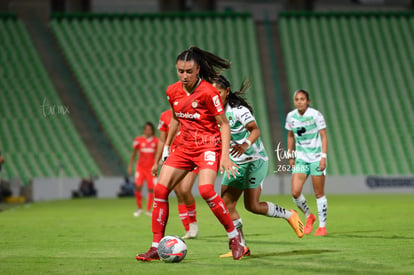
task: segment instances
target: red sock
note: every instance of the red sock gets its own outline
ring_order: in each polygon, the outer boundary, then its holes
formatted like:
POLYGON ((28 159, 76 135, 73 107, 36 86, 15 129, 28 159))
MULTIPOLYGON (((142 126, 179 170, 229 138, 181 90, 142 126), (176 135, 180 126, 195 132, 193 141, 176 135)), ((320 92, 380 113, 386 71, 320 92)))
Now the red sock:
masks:
POLYGON ((189 215, 187 214, 187 210, 186 205, 182 204, 178 204, 178 208, 179 216, 185 229, 185 231, 189 231, 189 215))
POLYGON ((189 222, 190 223, 192 223, 197 221, 196 216, 196 206, 195 201, 194 203, 190 205, 186 205, 186 209, 188 214, 189 222))
POLYGON ((154 194, 153 192, 149 192, 148 194, 147 201, 147 210, 148 212, 152 210, 151 209, 153 205, 154 194))
POLYGON ((200 194, 207 203, 217 218, 224 227, 227 232, 232 232, 235 228, 231 218, 228 210, 223 201, 221 197, 216 193, 212 184, 208 184, 204 185, 200 185, 199 190, 200 194))
POLYGON ((152 218, 152 222, 153 242, 158 243, 164 237, 165 229, 168 220, 169 210, 168 197, 170 190, 166 187, 160 184, 155 185, 154 193, 155 197, 153 207, 152 218))
POLYGON ((135 195, 137 207, 138 209, 142 209, 142 195, 141 191, 135 191, 135 195))

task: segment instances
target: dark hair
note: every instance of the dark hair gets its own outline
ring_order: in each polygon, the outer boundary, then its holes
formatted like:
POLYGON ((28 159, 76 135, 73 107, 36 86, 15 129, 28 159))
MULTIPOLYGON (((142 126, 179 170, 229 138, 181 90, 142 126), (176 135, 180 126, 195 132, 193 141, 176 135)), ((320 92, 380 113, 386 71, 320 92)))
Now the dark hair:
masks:
POLYGON ((300 90, 296 90, 294 94, 294 96, 298 93, 303 93, 308 101, 309 100, 310 100, 309 92, 303 89, 298 89, 300 90))
POLYGON ((144 129, 147 125, 148 126, 151 128, 153 135, 155 134, 155 127, 153 123, 149 121, 147 121, 144 126, 144 129))
POLYGON ((203 79, 209 82, 213 81, 214 78, 218 77, 221 71, 231 68, 231 62, 216 55, 210 52, 201 49, 197 47, 193 46, 183 51, 178 55, 176 59, 176 63, 181 60, 182 61, 188 61, 192 60, 200 66, 199 76, 203 79))
MULTIPOLYGON (((247 102, 243 97, 246 91, 250 86, 251 81, 250 79, 246 80, 245 78, 241 84, 239 91, 232 92, 231 89, 227 98, 228 102, 228 103, 231 107, 235 108, 239 106, 243 106, 249 109, 249 110, 253 115, 253 108, 247 102)), ((231 85, 229 81, 222 75, 221 75, 213 80, 214 84, 215 82, 220 87, 225 89, 230 88, 231 85)))

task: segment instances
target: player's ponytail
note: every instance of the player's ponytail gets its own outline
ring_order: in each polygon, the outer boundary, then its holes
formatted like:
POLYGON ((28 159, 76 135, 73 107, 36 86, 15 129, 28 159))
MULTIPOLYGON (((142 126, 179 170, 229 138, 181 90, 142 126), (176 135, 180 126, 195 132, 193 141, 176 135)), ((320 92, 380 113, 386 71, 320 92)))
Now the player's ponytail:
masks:
POLYGON ((210 52, 201 49, 197 47, 193 46, 183 51, 177 56, 176 63, 179 61, 187 61, 194 60, 194 62, 200 66, 199 76, 206 81, 211 82, 218 77, 221 71, 231 68, 231 63, 227 60, 220 57, 210 52))
POLYGON ((247 108, 253 114, 254 111, 252 107, 243 97, 243 96, 251 84, 251 80, 250 79, 244 80, 243 81, 240 86, 239 91, 232 92, 230 88, 231 85, 229 81, 222 75, 213 80, 214 83, 224 89, 229 89, 229 93, 227 99, 228 104, 232 107, 235 108, 239 106, 243 106, 247 108))

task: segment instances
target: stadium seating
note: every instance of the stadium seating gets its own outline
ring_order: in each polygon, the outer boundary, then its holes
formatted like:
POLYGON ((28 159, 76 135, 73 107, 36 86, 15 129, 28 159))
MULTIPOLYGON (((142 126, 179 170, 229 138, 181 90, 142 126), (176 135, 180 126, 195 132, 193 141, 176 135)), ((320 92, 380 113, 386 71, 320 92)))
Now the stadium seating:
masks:
POLYGON ((413 73, 414 13, 283 13, 280 20, 281 36, 286 62, 289 86, 292 93, 299 88, 309 89, 311 95, 312 105, 323 113, 327 122, 329 139, 329 174, 374 174, 383 175, 412 174, 414 166, 414 133, 412 125, 414 120, 414 94, 412 90, 414 83, 413 73))
POLYGON ((248 95, 248 99, 253 104, 266 146, 270 151, 271 143, 258 50, 254 24, 250 16, 243 14, 202 14, 122 15, 54 15, 50 25, 73 71, 86 94, 90 103, 111 140, 126 163, 129 159, 133 137, 142 134, 142 127, 147 120, 156 123, 161 112, 169 108, 165 93, 167 86, 177 81, 175 66, 175 58, 179 52, 193 45, 213 52, 232 61, 232 69, 225 73, 233 83, 233 89, 237 89, 244 77, 251 77, 254 81, 248 95))
POLYGON ((13 16, 0 16, 0 39, 1 43, 0 68, 0 148, 5 158, 6 162, 2 170, 2 177, 12 178, 19 177, 26 183, 29 178, 40 177, 52 177, 58 175, 72 177, 76 176, 83 177, 91 175, 101 175, 100 171, 77 132, 58 95, 48 75, 22 22, 13 16), (56 112, 60 109, 60 114, 52 114, 50 108, 54 106, 56 112), (61 166, 61 171, 57 168, 61 166))

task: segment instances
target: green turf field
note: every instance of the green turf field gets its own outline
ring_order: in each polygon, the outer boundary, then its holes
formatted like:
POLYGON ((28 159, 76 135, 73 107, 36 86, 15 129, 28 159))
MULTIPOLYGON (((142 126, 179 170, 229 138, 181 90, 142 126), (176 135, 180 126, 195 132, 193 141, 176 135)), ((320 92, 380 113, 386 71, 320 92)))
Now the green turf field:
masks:
MULTIPOLYGON (((151 218, 146 216, 135 218, 131 215, 135 207, 134 199, 99 200, 95 199, 59 201, 29 204, 13 208, 0 212, 0 274, 157 274, 348 274, 352 273, 367 274, 414 274, 414 241, 413 195, 329 196, 328 237, 318 237, 309 235, 300 240, 284 220, 257 216, 246 212, 243 207, 239 207, 244 223, 244 231, 253 255, 240 261, 217 257, 228 250, 228 242, 225 232, 208 208, 205 202, 198 200, 197 205, 200 234, 198 240, 187 240, 188 254, 183 262, 176 264, 167 264, 160 261, 143 263, 135 261, 135 253, 147 251, 151 242, 151 218)), ((184 233, 178 217, 175 198, 171 198, 170 218, 166 233, 171 235, 184 233)), ((262 199, 278 202, 281 206, 294 207, 289 196, 263 196, 262 199)), ((312 195, 307 195, 311 208, 315 211, 315 203, 312 195)))

